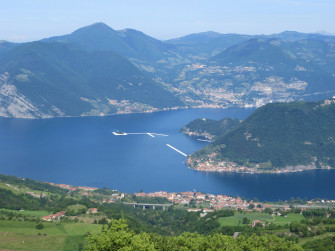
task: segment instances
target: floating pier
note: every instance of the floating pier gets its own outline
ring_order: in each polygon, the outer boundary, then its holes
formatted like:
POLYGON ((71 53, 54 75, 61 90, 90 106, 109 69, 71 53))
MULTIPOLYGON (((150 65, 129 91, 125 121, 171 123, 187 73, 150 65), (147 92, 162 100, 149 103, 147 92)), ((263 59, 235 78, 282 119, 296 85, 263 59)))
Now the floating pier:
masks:
POLYGON ((197 139, 198 141, 209 142, 211 143, 213 141, 201 139, 197 139))
POLYGON ((187 157, 187 154, 184 153, 172 146, 168 144, 166 144, 167 146, 181 154, 187 157))
POLYGON ((143 133, 130 133, 120 132, 122 133, 118 132, 113 132, 114 135, 117 136, 133 135, 149 135, 149 136, 154 138, 156 136, 167 136, 169 135, 154 133, 149 133, 151 132, 143 133))

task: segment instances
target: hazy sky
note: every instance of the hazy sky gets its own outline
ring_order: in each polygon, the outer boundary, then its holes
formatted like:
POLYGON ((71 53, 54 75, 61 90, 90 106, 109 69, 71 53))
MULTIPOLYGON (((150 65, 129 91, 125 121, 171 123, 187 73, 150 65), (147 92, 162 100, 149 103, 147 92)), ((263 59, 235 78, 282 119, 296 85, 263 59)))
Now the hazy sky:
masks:
POLYGON ((0 0, 0 40, 19 41, 30 41, 52 36, 70 33, 76 29, 97 22, 103 22, 115 29, 133 28, 159 39, 169 39, 193 33, 212 30, 223 33, 266 34, 277 33, 287 30, 293 30, 303 32, 313 32, 326 31, 330 33, 335 33, 335 0, 226 0, 114 0, 17 0, 0 0))

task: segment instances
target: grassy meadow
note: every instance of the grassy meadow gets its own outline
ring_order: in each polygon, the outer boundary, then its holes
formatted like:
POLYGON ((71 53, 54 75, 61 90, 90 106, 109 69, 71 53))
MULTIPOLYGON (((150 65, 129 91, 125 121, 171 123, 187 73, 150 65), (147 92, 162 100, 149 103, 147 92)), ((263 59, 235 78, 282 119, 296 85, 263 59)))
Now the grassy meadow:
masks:
POLYGON ((35 229, 36 222, 14 221, 2 220, 4 221, 0 221, 0 249, 27 250, 78 250, 79 245, 84 241, 84 235, 89 232, 93 233, 97 232, 101 229, 101 225, 94 224, 66 222, 43 222, 44 229, 35 229))

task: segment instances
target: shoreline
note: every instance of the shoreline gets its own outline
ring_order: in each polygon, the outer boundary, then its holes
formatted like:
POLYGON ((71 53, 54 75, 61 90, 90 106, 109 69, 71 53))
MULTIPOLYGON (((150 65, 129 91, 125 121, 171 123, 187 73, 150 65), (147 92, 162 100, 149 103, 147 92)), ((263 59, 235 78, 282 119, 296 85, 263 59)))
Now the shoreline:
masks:
POLYGON ((251 174, 281 174, 296 173, 305 171, 316 170, 335 170, 335 169, 328 166, 319 168, 313 164, 307 165, 287 166, 283 168, 279 168, 272 170, 259 170, 256 163, 256 167, 241 166, 234 162, 224 161, 216 163, 210 159, 206 161, 202 161, 199 159, 192 159, 189 157, 185 163, 189 169, 201 172, 212 173, 228 173, 251 174), (194 168, 194 164, 190 164, 196 162, 196 166, 194 168))
MULTIPOLYGON (((175 204, 190 204, 191 200, 195 198, 203 203, 210 202, 213 209, 234 208, 240 208, 246 210, 250 204, 261 204, 265 207, 284 207, 289 208, 289 199, 283 200, 256 200, 251 198, 247 198, 240 195, 231 195, 219 193, 211 193, 200 191, 167 191, 159 190, 144 192, 124 192, 117 189, 106 188, 119 196, 115 197, 111 196, 115 199, 119 198, 120 199, 127 196, 134 195, 137 197, 165 198, 175 204)), ((87 186, 63 184, 32 179, 33 181, 43 183, 70 191, 80 191, 82 195, 92 197, 92 192, 96 192, 104 188, 87 186)), ((307 204, 295 205, 299 207, 317 207, 315 208, 330 207, 324 204, 326 203, 334 203, 332 206, 335 206, 335 200, 333 199, 325 198, 321 201, 316 201, 318 198, 310 198, 305 200, 307 204)), ((39 193, 29 191, 25 194, 29 194, 34 197, 42 197, 39 193)), ((22 180, 29 179, 11 175, 0 174, 2 175, 15 177, 22 180)), ((7 183, 3 183, 12 188, 14 187, 7 183)), ((108 200, 102 200, 102 204, 108 200)), ((116 201, 108 201, 111 203, 116 201)))
POLYGON ((108 114, 100 115, 84 115, 68 116, 64 116, 44 117, 27 118, 21 117, 10 117, 0 116, 0 118, 6 119, 10 119, 31 120, 45 120, 49 119, 70 118, 75 118, 96 117, 106 117, 118 115, 142 114, 148 114, 162 112, 178 110, 202 109, 223 109, 236 108, 253 109, 258 107, 256 106, 249 107, 233 106, 222 107, 202 106, 184 106, 186 107, 174 108, 165 108, 152 111, 132 112, 125 112, 108 114))
POLYGON ((188 166, 189 169, 194 170, 199 172, 212 173, 228 173, 247 174, 284 174, 297 173, 306 171, 321 170, 335 170, 335 168, 313 168, 301 170, 293 170, 289 171, 287 170, 269 171, 253 171, 255 172, 247 171, 229 170, 204 170, 193 168, 188 166))

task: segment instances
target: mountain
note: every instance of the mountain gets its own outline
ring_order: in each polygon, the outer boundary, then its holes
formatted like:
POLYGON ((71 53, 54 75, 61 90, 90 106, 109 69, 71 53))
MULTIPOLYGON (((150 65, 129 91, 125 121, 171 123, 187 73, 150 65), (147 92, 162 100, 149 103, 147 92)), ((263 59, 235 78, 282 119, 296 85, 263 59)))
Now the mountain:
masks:
POLYGON ((222 66, 226 65, 250 67, 258 68, 255 76, 246 76, 250 80, 270 77, 275 76, 281 77, 285 82, 289 82, 292 78, 307 83, 304 89, 305 94, 311 94, 315 92, 335 91, 335 79, 333 75, 334 70, 329 71, 321 65, 326 63, 334 55, 335 51, 332 52, 333 55, 321 54, 322 47, 327 46, 329 50, 332 45, 322 42, 311 40, 302 40, 292 43, 285 43, 276 39, 261 40, 263 39, 252 39, 245 42, 229 48, 217 55, 213 58, 214 64, 222 66), (308 60, 302 57, 302 50, 308 51, 310 57, 308 60), (319 51, 314 57, 311 55, 315 50, 313 52, 313 47, 319 51))
POLYGON ((183 105, 178 99, 155 82, 141 73, 135 66, 126 59, 110 51, 87 51, 72 44, 55 42, 33 42, 20 45, 0 56, 0 67, 2 74, 0 89, 1 115, 12 117, 40 117, 69 116, 108 114, 118 112, 132 112, 146 111, 155 109, 183 105))
POLYGON ((251 39, 254 36, 235 34, 222 34, 210 31, 210 32, 197 33, 188 35, 180 38, 172 39, 165 42, 171 44, 175 46, 174 50, 181 55, 188 58, 204 59, 209 58, 215 55, 225 49, 229 47, 251 39))
POLYGON ((17 46, 18 44, 5 41, 0 41, 0 55, 9 50, 17 46))
POLYGON ((104 51, 112 51, 125 57, 139 62, 144 61, 151 64, 159 62, 170 61, 170 63, 182 63, 189 62, 192 53, 194 54, 201 55, 201 57, 212 56, 221 51, 231 46, 235 45, 253 38, 276 38, 285 41, 297 41, 305 39, 313 39, 334 41, 333 36, 325 36, 318 34, 308 34, 288 31, 279 34, 275 34, 267 36, 263 35, 256 36, 235 34, 223 34, 211 31, 192 34, 186 36, 165 41, 161 41, 151 37, 139 31, 131 29, 115 30, 105 24, 100 22, 79 29, 67 35, 53 37, 41 40, 44 42, 55 42, 71 43, 82 46, 85 49, 93 51, 103 50, 104 51), (186 58, 183 61, 181 57, 186 58))
POLYGON ((211 56, 220 51, 228 47, 249 39, 251 36, 235 34, 222 34, 210 31, 201 33, 191 34, 187 36, 166 41, 161 41, 151 37, 139 31, 131 29, 115 30, 103 23, 97 23, 81 28, 67 35, 48 38, 41 41, 46 42, 59 42, 76 44, 87 50, 94 51, 102 50, 105 51, 112 51, 134 61, 134 62, 159 67, 166 64, 172 65, 192 62, 193 57, 197 55, 203 57, 211 56))
POLYGON ((190 136, 203 137, 211 140, 216 137, 220 135, 222 135, 228 132, 235 127, 241 123, 241 121, 237 119, 225 118, 220 120, 216 120, 201 118, 203 119, 197 119, 191 122, 182 128, 180 131, 185 134, 190 136))
POLYGON ((196 33, 173 39, 167 40, 167 42, 173 42, 186 43, 190 43, 203 42, 218 38, 222 36, 223 36, 223 34, 212 31, 208 31, 206 32, 196 33))
POLYGON ((195 64, 185 66, 177 71, 173 86, 182 92, 187 94, 187 101, 195 106, 208 107, 248 106, 257 107, 270 102, 288 102, 296 100, 317 100, 324 99, 335 94, 335 43, 324 40, 304 39, 292 42, 271 38, 258 38, 249 39, 231 46, 225 49, 211 58, 202 60, 195 64))
POLYGON ((130 58, 134 58, 138 60, 154 61, 166 57, 166 54, 171 54, 167 51, 172 47, 139 31, 131 29, 125 29, 119 31, 115 30, 103 23, 96 23, 79 29, 70 34, 62 36, 54 37, 42 40, 44 42, 59 42, 76 44, 89 51, 112 51, 125 57, 130 58))
MULTIPOLYGON (((253 167, 257 170, 274 170, 278 168, 298 167, 303 168, 335 168, 335 98, 314 102, 302 102, 276 103, 268 104, 258 109, 239 125, 229 132, 216 138, 216 140, 205 148, 191 155, 190 160, 198 159, 199 163, 205 162, 212 158, 217 163, 224 161, 233 162, 240 166, 244 166, 253 167)), ((188 163, 194 163, 192 160, 188 163)), ((198 163, 195 162, 195 168, 198 163)))
POLYGON ((283 41, 290 42, 294 42, 302 40, 318 40, 322 41, 335 42, 335 36, 331 36, 327 35, 312 33, 313 34, 307 33, 302 33, 294 31, 285 31, 278 34, 273 34, 268 36, 268 38, 272 38, 279 39, 283 41))
POLYGON ((193 107, 214 107, 218 108, 235 106, 244 107, 257 107, 272 102, 288 102, 296 100, 322 100, 335 94, 335 37, 316 34, 310 34, 288 31, 277 34, 265 35, 221 34, 213 31, 192 34, 179 38, 166 41, 160 41, 134 29, 115 30, 103 23, 94 23, 66 35, 48 38, 36 42, 21 44, 0 41, 0 101, 1 105, 0 114, 4 116, 25 117, 43 117, 103 114, 118 112, 137 112, 184 106, 193 107))

